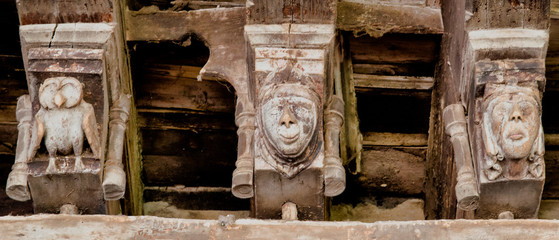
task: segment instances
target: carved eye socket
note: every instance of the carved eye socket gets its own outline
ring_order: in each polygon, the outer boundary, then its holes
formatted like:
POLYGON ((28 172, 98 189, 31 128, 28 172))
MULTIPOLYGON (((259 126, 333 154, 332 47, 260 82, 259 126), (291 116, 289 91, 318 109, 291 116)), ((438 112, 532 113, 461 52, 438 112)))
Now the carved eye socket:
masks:
POLYGON ((524 117, 528 117, 532 115, 536 111, 537 107, 533 103, 526 101, 522 101, 524 102, 520 102, 519 105, 520 110, 522 113, 524 117))
POLYGON ((493 111, 492 116, 494 120, 502 121, 505 117, 511 113, 512 109, 512 107, 510 103, 504 102, 505 103, 500 103, 495 106, 493 111))
POLYGON ((55 106, 54 101, 54 97, 57 91, 57 85, 53 83, 47 84, 49 85, 44 86, 43 90, 40 94, 39 99, 42 106, 46 108, 54 108, 55 106))

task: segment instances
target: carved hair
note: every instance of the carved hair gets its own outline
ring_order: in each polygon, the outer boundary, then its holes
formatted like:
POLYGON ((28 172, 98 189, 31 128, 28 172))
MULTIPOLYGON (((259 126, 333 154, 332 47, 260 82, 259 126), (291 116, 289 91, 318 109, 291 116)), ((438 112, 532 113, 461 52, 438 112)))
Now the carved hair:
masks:
POLYGON ((299 64, 295 64, 288 62, 285 66, 277 71, 270 72, 266 77, 263 82, 258 95, 258 101, 262 102, 273 95, 272 94, 280 85, 285 84, 293 84, 300 85, 308 90, 313 98, 315 98, 311 100, 318 102, 316 103, 321 103, 321 95, 316 91, 315 82, 309 75, 303 72, 302 68, 299 64))

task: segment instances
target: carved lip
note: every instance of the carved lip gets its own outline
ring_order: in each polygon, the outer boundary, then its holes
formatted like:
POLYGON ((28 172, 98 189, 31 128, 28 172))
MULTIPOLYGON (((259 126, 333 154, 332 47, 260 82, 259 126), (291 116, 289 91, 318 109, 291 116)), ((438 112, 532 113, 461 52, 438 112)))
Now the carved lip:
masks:
POLYGON ((513 140, 515 141, 520 140, 524 138, 524 134, 522 132, 518 131, 519 132, 514 132, 508 135, 508 138, 513 140))
POLYGON ((281 133, 278 134, 281 136, 282 140, 284 143, 289 144, 293 143, 299 138, 299 134, 298 133, 291 135, 289 134, 285 135, 281 133))

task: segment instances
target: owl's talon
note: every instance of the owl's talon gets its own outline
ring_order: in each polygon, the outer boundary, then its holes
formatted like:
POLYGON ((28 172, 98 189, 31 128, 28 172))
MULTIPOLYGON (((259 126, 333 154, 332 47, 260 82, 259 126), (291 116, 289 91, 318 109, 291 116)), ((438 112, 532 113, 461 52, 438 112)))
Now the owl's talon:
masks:
POLYGON ((45 169, 45 173, 49 174, 56 173, 56 171, 55 158, 49 158, 49 163, 46 170, 45 169))
POLYGON ((80 172, 84 170, 85 168, 81 159, 81 157, 76 157, 74 169, 75 172, 80 172))

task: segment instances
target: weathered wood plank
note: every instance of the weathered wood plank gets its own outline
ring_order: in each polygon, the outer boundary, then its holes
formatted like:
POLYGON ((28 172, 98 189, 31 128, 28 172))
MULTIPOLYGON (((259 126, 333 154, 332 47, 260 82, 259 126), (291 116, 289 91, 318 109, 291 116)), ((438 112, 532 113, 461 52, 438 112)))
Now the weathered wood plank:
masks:
POLYGON ((550 0, 509 1, 493 0, 473 0, 473 15, 468 24, 468 29, 509 28, 547 29, 549 25, 550 7, 550 0))
MULTIPOLYGON (((546 59, 546 94, 550 91, 559 91, 559 19, 550 19, 550 27, 548 47, 546 59)), ((559 2, 557 2, 558 9, 558 18, 559 16, 559 2)))
POLYGON ((366 92, 357 91, 357 108, 359 115, 361 132, 382 132, 405 133, 427 133, 429 130, 429 123, 430 105, 431 101, 430 96, 430 92, 426 91, 406 90, 394 90, 401 93, 390 95, 382 95, 388 94, 386 89, 382 89, 379 94, 366 92), (421 92, 424 94, 417 94, 421 92))
POLYGON ((422 6, 413 6, 396 4, 392 5, 388 4, 383 4, 360 1, 351 2, 347 1, 338 2, 337 9, 337 26, 340 30, 353 32, 355 36, 361 36, 367 34, 372 37, 380 37, 387 33, 403 33, 426 34, 442 34, 443 28, 440 9, 422 6))
POLYGON ((202 130, 224 130, 235 131, 236 127, 234 122, 234 118, 233 114, 213 114, 209 112, 184 111, 180 110, 156 109, 138 109, 138 123, 139 127, 149 129, 156 129, 167 130, 171 129, 180 130, 191 130, 195 131, 202 130))
POLYGON ((415 63, 411 64, 387 63, 380 63, 376 64, 372 63, 371 64, 365 63, 359 63, 357 64, 353 64, 353 69, 354 73, 361 74, 385 75, 388 76, 433 76, 434 72, 433 65, 432 63, 415 63))
POLYGON ((356 88, 373 88, 396 89, 407 89, 428 90, 432 88, 434 82, 432 77, 420 77, 398 76, 384 76, 380 75, 358 74, 353 74, 356 88))
POLYGON ((55 0, 51 1, 17 1, 17 6, 21 24, 23 25, 32 24, 59 23, 90 22, 112 22, 115 18, 113 14, 113 4, 111 0, 101 0, 97 1, 81 0, 55 0))
POLYGON ((340 154, 344 165, 346 165, 350 171, 356 172, 360 171, 361 164, 362 136, 359 130, 359 121, 357 109, 357 101, 353 75, 354 71, 349 46, 349 41, 346 34, 339 37, 341 42, 339 48, 337 51, 337 56, 341 62, 340 66, 341 88, 345 107, 344 108, 344 121, 340 135, 340 154))
POLYGON ((144 191, 144 198, 146 202, 159 201, 166 202, 180 209, 199 210, 230 210, 234 211, 243 210, 250 210, 250 199, 240 199, 233 196, 230 188, 218 187, 186 187, 182 186, 164 187, 157 187, 147 186, 144 191))
MULTIPOLYGON (((0 104, 4 105, 6 104, 15 105, 17 102, 17 98, 25 94, 28 94, 26 78, 21 79, 11 78, 5 78, 0 80, 0 104)), ((1 115, 0 119, 2 119, 1 115)), ((15 116, 14 119, 15 121, 15 116)))
POLYGON ((357 38, 352 36, 349 38, 351 54, 354 64, 369 63, 396 63, 400 64, 423 63, 430 63, 434 64, 437 59, 440 46, 440 35, 416 35, 394 34, 387 34, 380 38, 374 38, 366 36, 357 38))
POLYGON ((156 130, 142 129, 142 135, 144 182, 146 185, 157 186, 165 186, 179 184, 187 186, 216 186, 227 187, 231 185, 231 175, 235 167, 237 138, 235 131, 196 131, 170 130, 156 130))
POLYGON ((235 105, 235 96, 233 87, 226 83, 222 83, 214 81, 198 81, 194 78, 182 78, 181 76, 163 75, 165 72, 159 71, 160 74, 149 72, 136 82, 137 100, 138 107, 178 108, 202 111, 227 112, 233 113, 235 105))
POLYGON ((16 124, 17 126, 16 111, 16 103, 12 104, 0 104, 0 123, 7 124, 16 124))
POLYGON ((360 203, 356 205, 350 204, 338 204, 332 205, 330 213, 330 221, 357 221, 367 223, 382 221, 404 221, 425 220, 424 209, 424 202, 422 199, 414 198, 380 198, 382 201, 374 201, 374 199, 368 199, 368 201, 360 203))
POLYGON ((363 145, 370 146, 427 146, 428 142, 428 134, 419 134, 421 133, 411 134, 396 133, 386 132, 367 132, 363 134, 363 145))
POLYGON ((559 102, 559 92, 555 91, 546 91, 543 98, 542 105, 542 124, 544 128, 544 132, 547 136, 547 134, 555 134, 559 133, 559 104, 556 103, 559 102))
POLYGON ((254 4, 248 8, 249 14, 249 24, 268 24, 291 23, 306 23, 333 24, 335 21, 335 11, 336 1, 328 0, 255 0, 251 2, 254 4))
POLYGON ((362 167, 361 172, 358 177, 359 183, 364 190, 379 195, 385 194, 410 195, 415 195, 423 193, 426 172, 425 161, 426 147, 413 148, 367 147, 362 154, 362 167))
POLYGON ((184 41, 186 36, 195 34, 198 38, 203 39, 205 44, 211 48, 212 53, 209 57, 207 63, 201 71, 201 77, 213 77, 228 81, 234 86, 237 92, 248 92, 246 84, 248 76, 246 61, 246 45, 244 39, 244 26, 246 22, 246 8, 219 8, 210 10, 188 11, 181 11, 177 12, 169 11, 160 11, 156 8, 151 8, 144 10, 129 12, 126 15, 127 33, 125 38, 129 41, 184 41), (222 66, 228 66, 226 69, 222 66))
POLYGON ((544 158, 546 166, 545 167, 546 172, 545 175, 546 176, 545 181, 544 189, 542 197, 544 199, 555 199, 559 198, 559 152, 556 147, 551 148, 546 145, 547 148, 545 153, 544 158))

